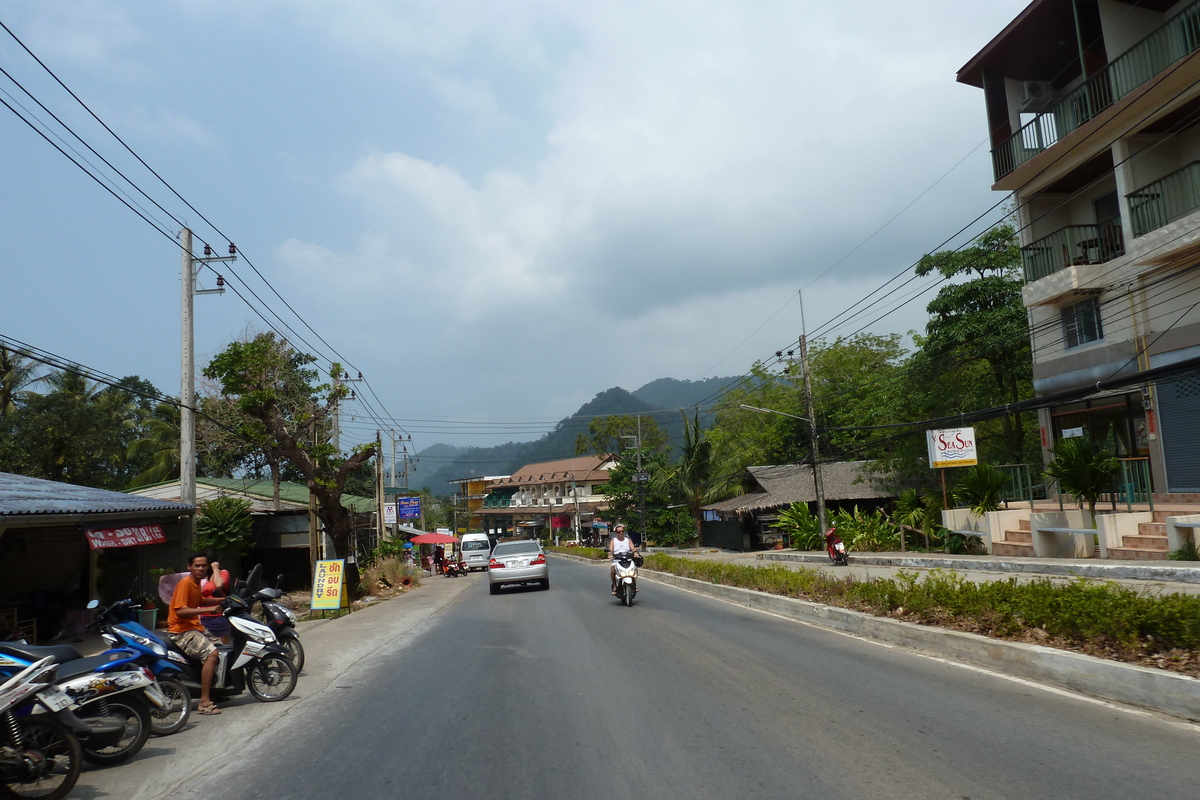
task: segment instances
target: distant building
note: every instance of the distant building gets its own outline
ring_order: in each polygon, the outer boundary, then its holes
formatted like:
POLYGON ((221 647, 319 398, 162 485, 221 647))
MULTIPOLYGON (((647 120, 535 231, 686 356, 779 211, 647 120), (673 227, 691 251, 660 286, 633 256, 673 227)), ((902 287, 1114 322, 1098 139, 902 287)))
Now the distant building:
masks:
MULTIPOLYGON (((1014 193, 1020 220, 1025 303, 1032 333, 1034 387, 1039 396, 1093 385, 1101 381, 1200 358, 1200 44, 1200 3, 1160 0, 1036 0, 958 71, 958 81, 984 90, 996 190, 1014 193)), ((1192 371, 1054 406, 1040 411, 1043 449, 1066 437, 1082 436, 1124 458, 1147 461, 1156 493, 1200 493, 1200 377, 1192 371)))
POLYGON ((577 533, 586 540, 591 534, 594 526, 608 507, 607 499, 597 490, 609 481, 609 472, 617 464, 612 456, 581 455, 577 457, 526 465, 509 477, 489 478, 479 512, 482 529, 495 537, 532 536, 541 531, 559 531, 559 535, 574 539, 577 533))

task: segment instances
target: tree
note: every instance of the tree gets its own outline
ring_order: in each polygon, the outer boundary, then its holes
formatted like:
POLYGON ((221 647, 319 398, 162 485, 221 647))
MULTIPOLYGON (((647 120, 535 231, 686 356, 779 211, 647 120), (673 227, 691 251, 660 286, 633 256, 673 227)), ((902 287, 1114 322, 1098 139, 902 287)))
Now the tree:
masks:
MULTIPOLYGON (((639 429, 639 417, 632 415, 595 416, 589 423, 587 433, 578 433, 575 442, 575 455, 581 455, 591 452, 597 455, 604 455, 620 452, 627 447, 628 440, 637 438, 639 429)), ((669 436, 651 415, 641 415, 640 420, 642 448, 657 452, 668 452, 670 448, 669 436)))
POLYGON ((643 448, 641 455, 642 470, 651 476, 651 480, 639 483, 633 479, 637 469, 637 450, 627 450, 621 454, 615 468, 609 471, 609 480, 597 490, 606 497, 608 502, 607 517, 624 521, 639 529, 642 510, 644 506, 645 522, 644 538, 660 544, 678 544, 694 537, 694 526, 685 508, 675 507, 669 490, 669 478, 671 471, 666 453, 643 448))
POLYGON ((674 495, 682 501, 693 520, 695 537, 700 536, 703 517, 702 506, 713 495, 714 479, 713 444, 707 438, 706 433, 700 426, 698 408, 695 412, 691 422, 687 421, 686 413, 681 409, 684 425, 684 440, 681 457, 670 476, 669 482, 674 495))
MULTIPOLYGON (((930 316, 921 350, 921 366, 929 376, 937 374, 941 385, 989 387, 990 391, 972 398, 972 407, 997 406, 1015 402, 1031 393, 1032 361, 1027 314, 1023 303, 1020 248, 1012 225, 1002 224, 981 235, 972 246, 959 250, 948 250, 925 256, 916 264, 916 275, 924 276, 936 271, 947 280, 973 274, 970 280, 948 283, 927 306, 930 316), (971 377, 987 377, 984 385, 971 377)), ((1034 424, 1032 415, 1005 411, 1000 420, 1002 449, 1008 463, 1021 463, 1027 459, 1026 444, 1034 424)))
POLYGON ((38 380, 36 372, 39 365, 28 358, 25 352, 18 350, 11 350, 0 346, 0 416, 4 416, 16 410, 16 402, 28 393, 26 387, 38 380))
MULTIPOLYGON (((356 448, 348 457, 336 451, 321 432, 340 401, 350 393, 345 385, 313 385, 317 373, 309 366, 314 359, 293 349, 289 344, 270 333, 260 333, 246 340, 233 342, 204 368, 204 376, 217 382, 223 395, 233 400, 242 417, 236 428, 240 434, 282 461, 286 461, 301 474, 309 490, 317 499, 317 512, 338 553, 349 556, 353 551, 350 512, 340 503, 348 477, 377 453, 373 443, 356 448)), ((340 373, 343 366, 334 362, 329 373, 331 377, 340 373)))
POLYGON ((253 521, 250 511, 251 504, 249 500, 224 495, 198 504, 199 515, 196 521, 195 546, 199 549, 210 550, 240 558, 248 552, 254 544, 253 521))
POLYGON ((133 477, 129 484, 130 488, 157 483, 180 476, 180 437, 181 417, 178 405, 166 402, 157 404, 152 412, 143 419, 142 435, 130 443, 126 453, 133 463, 148 463, 148 467, 133 477))
POLYGON ((1045 475, 1057 483, 1059 489, 1073 495, 1081 504, 1087 502, 1092 527, 1096 527, 1095 508, 1102 494, 1113 489, 1115 479, 1120 469, 1119 461, 1106 448, 1096 452, 1090 443, 1081 437, 1060 440, 1052 450, 1054 458, 1045 468, 1045 475))

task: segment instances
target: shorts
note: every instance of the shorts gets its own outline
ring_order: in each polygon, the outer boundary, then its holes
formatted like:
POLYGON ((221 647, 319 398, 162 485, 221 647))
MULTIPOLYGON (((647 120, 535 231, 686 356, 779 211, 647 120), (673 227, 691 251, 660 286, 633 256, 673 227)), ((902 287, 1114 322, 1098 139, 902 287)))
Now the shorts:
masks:
POLYGON ((232 631, 232 626, 228 618, 223 615, 207 615, 199 617, 206 630, 218 638, 230 636, 232 631))
POLYGON ((202 661, 206 660, 220 642, 217 638, 207 631, 188 630, 182 633, 174 633, 168 632, 168 635, 177 647, 187 656, 202 661))

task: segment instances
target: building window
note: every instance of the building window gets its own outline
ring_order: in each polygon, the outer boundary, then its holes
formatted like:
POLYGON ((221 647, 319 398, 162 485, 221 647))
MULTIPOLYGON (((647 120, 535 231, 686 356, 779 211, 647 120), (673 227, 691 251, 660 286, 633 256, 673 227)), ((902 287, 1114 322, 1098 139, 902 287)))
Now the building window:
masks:
POLYGON ((1103 335, 1098 297, 1093 297, 1062 309, 1062 319, 1067 348, 1073 348, 1085 344, 1101 340, 1103 335))

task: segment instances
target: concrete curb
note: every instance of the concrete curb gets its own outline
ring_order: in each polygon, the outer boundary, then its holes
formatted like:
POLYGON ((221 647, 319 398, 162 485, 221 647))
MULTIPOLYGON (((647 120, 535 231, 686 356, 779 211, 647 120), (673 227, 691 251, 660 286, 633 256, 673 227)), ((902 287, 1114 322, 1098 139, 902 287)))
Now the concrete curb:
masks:
MULTIPOLYGON (((1153 580, 1183 583, 1200 584, 1200 567, 1168 566, 1163 565, 1124 563, 1102 563, 1088 564, 1072 561, 1054 563, 1050 560, 957 557, 952 559, 926 555, 916 556, 890 556, 853 553, 851 557, 851 565, 858 564, 873 566, 952 569, 1113 579, 1153 580)), ((764 561, 787 561, 807 563, 827 563, 828 559, 824 554, 777 551, 767 551, 758 555, 758 559, 764 561)))
POLYGON ((1190 720, 1200 720, 1200 680, 1171 672, 1101 659, 1079 653, 928 626, 923 626, 859 612, 736 587, 726 586, 644 569, 639 576, 727 602, 937 656, 982 667, 1095 697, 1164 713, 1190 720))

